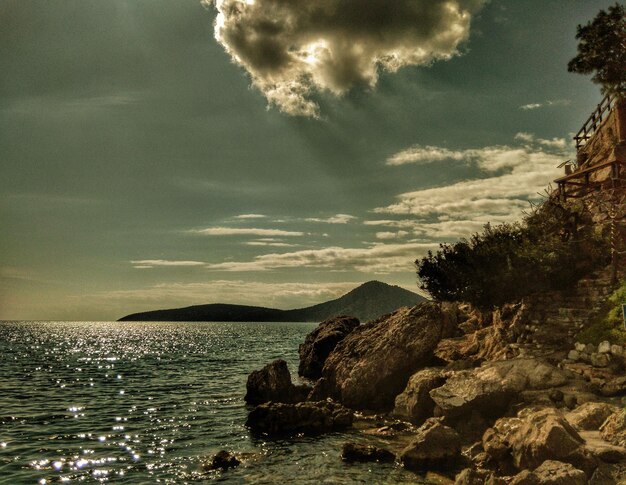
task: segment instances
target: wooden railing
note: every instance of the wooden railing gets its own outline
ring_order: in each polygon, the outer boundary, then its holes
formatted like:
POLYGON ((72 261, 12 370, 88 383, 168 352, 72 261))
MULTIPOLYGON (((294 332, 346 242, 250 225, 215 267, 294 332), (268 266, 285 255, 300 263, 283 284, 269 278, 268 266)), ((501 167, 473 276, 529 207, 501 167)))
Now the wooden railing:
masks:
POLYGON ((601 124, 605 117, 612 109, 616 96, 609 94, 607 94, 598 105, 596 109, 590 116, 579 131, 574 137, 577 150, 585 146, 587 142, 593 135, 600 124, 601 124))

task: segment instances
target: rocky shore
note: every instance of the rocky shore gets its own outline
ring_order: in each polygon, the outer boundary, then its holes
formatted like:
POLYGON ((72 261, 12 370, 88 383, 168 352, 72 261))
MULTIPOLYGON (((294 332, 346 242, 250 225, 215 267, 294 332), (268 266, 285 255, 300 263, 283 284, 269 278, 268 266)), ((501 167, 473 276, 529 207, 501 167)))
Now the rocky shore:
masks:
POLYGON ((307 384, 294 386, 286 363, 280 359, 249 375, 246 399, 253 407, 246 423, 252 433, 270 438, 332 432, 353 427, 364 435, 387 437, 387 448, 349 442, 337 454, 347 462, 395 462, 417 473, 440 472, 443 481, 460 485, 497 484, 626 484, 626 403, 625 348, 605 342, 597 346, 572 341, 572 334, 557 338, 545 328, 532 332, 537 306, 530 300, 485 313, 462 304, 425 302, 411 308, 403 308, 365 325, 350 317, 341 317, 322 322, 299 347, 300 361, 298 372, 307 384))

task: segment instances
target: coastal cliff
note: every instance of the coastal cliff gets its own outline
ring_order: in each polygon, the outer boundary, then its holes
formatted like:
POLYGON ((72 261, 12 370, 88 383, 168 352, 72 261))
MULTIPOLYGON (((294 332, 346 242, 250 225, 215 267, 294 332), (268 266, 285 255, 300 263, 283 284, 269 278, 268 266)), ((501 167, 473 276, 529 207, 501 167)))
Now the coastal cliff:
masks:
POLYGON ((537 215, 554 207, 575 215, 585 210, 585 217, 572 217, 567 227, 549 229, 563 241, 590 234, 607 247, 609 254, 589 261, 566 286, 536 286, 535 291, 514 289, 498 304, 490 307, 459 301, 431 301, 400 309, 361 326, 347 317, 325 320, 300 347, 300 375, 309 378, 304 386, 294 386, 284 362, 276 361, 248 379, 248 394, 263 390, 264 400, 250 415, 247 426, 265 436, 321 433, 353 426, 369 439, 384 438, 384 443, 345 443, 342 456, 345 461, 388 461, 390 456, 406 468, 418 473, 441 472, 440 482, 460 485, 501 484, 521 485, 626 484, 626 336, 618 312, 626 296, 626 266, 624 262, 626 207, 625 139, 614 127, 626 121, 626 104, 618 99, 609 115, 579 147, 579 164, 568 170, 537 215))

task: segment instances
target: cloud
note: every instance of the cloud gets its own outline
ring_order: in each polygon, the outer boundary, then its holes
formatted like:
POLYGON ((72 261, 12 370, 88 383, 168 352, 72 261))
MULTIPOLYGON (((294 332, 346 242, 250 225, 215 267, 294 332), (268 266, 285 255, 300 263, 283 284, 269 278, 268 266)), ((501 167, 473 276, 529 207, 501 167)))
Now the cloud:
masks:
POLYGON ((188 232, 210 236, 231 236, 235 235, 254 236, 268 236, 293 237, 306 235, 304 232, 294 231, 290 231, 275 229, 243 228, 221 227, 213 227, 211 228, 192 230, 188 232))
POLYGON ((422 147, 418 145, 417 145, 401 151, 393 155, 387 159, 387 165, 400 165, 412 163, 422 164, 445 160, 463 160, 467 155, 462 151, 455 151, 444 148, 429 146, 422 147))
POLYGON ((259 219, 266 218, 267 216, 260 214, 243 214, 235 216, 235 219, 259 219))
POLYGON ((329 247, 320 249, 310 249, 278 254, 268 254, 256 256, 252 261, 226 262, 207 265, 208 269, 217 271, 238 272, 264 271, 291 268, 310 268, 329 269, 335 271, 353 271, 384 274, 388 273, 414 271, 413 263, 416 258, 422 255, 428 250, 436 247, 435 243, 420 243, 415 242, 403 244, 386 244, 378 243, 362 248, 329 247))
POLYGON ((356 217, 351 215, 345 214, 337 214, 327 218, 310 218, 304 219, 309 222, 314 222, 334 224, 346 224, 352 220, 358 219, 356 217))
POLYGON ((520 106, 519 110, 520 109, 525 111, 538 109, 540 108, 552 106, 566 106, 572 103, 567 99, 558 99, 556 100, 548 100, 544 102, 540 103, 531 103, 520 106))
POLYGON ((273 242, 257 240, 255 241, 250 241, 245 243, 246 245, 253 246, 275 247, 293 247, 297 245, 281 242, 273 242))
POLYGON ((471 16, 485 4, 486 0, 355 0, 282 1, 276 0, 204 0, 205 5, 213 5, 218 11, 214 28, 215 37, 235 62, 244 68, 251 76, 253 85, 263 93, 270 104, 291 115, 318 116, 318 105, 310 98, 313 92, 323 90, 340 96, 355 86, 375 87, 380 70, 395 72, 401 67, 427 65, 437 60, 445 60, 459 54, 458 45, 469 38, 471 16))
POLYGON ((155 305, 177 307, 196 304, 221 303, 243 304, 287 308, 301 307, 339 297, 363 282, 361 281, 307 283, 299 282, 276 283, 251 281, 247 280, 217 280, 205 282, 179 283, 160 283, 144 288, 106 291, 80 296, 81 300, 88 299, 101 304, 107 301, 124 302, 124 310, 127 314, 134 306, 138 312, 155 305))
POLYGON ((477 177, 444 186, 422 189, 398 195, 396 203, 374 209, 374 213, 410 216, 414 219, 385 219, 365 221, 366 225, 394 228, 409 231, 415 236, 429 240, 464 237, 480 229, 488 222, 496 223, 517 220, 529 206, 529 201, 539 199, 539 194, 562 172, 557 167, 569 153, 567 141, 561 138, 543 139, 529 133, 518 133, 515 137, 516 145, 491 146, 461 150, 449 150, 444 148, 415 146, 400 153, 413 154, 403 159, 405 163, 427 163, 431 161, 461 160, 476 167, 478 171, 477 177), (428 158, 429 154, 435 154, 434 160, 428 158))
POLYGON ((137 269, 146 269, 156 267, 185 267, 202 266, 206 264, 205 262, 197 261, 171 260, 134 260, 129 262, 137 269))
POLYGON ((402 230, 394 232, 386 231, 388 232, 377 232, 375 235, 377 239, 384 240, 388 240, 402 238, 410 234, 406 231, 402 230))

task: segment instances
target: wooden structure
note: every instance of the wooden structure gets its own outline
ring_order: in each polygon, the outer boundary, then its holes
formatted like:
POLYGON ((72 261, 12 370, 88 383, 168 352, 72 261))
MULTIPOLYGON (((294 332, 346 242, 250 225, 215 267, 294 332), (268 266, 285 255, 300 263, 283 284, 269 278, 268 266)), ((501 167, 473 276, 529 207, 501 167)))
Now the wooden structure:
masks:
POLYGON ((576 164, 565 162, 565 175, 555 180, 558 188, 558 195, 562 199, 583 197, 593 191, 609 188, 626 187, 626 97, 622 95, 607 95, 597 107, 584 124, 574 138, 577 150, 576 164))

